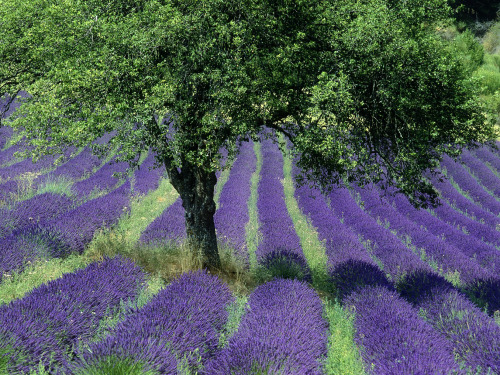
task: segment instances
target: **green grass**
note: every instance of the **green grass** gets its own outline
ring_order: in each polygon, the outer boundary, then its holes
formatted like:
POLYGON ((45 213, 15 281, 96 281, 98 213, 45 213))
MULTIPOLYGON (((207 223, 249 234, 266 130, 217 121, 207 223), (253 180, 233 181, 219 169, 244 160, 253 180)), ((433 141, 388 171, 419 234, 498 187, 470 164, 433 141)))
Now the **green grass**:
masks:
POLYGON ((61 195, 65 195, 69 197, 73 197, 74 193, 71 189, 74 183, 72 180, 63 175, 64 176, 60 176, 53 178, 49 178, 41 184, 33 195, 38 195, 46 193, 51 193, 61 195))
POLYGON ((355 332, 353 323, 354 319, 354 315, 346 313, 342 307, 337 303, 330 300, 323 299, 324 317, 329 322, 329 336, 327 350, 327 356, 325 364, 325 373, 334 375, 338 374, 355 375, 359 375, 364 374, 363 362, 358 349, 354 342, 354 334, 355 332))
POLYGON ((112 355, 101 359, 98 363, 86 367, 72 373, 75 375, 121 375, 125 374, 130 375, 156 375, 160 373, 156 371, 148 371, 144 370, 145 364, 130 358, 122 358, 112 355))
POLYGON ((227 345, 228 341, 236 332, 239 326, 242 317, 248 308, 247 305, 248 297, 245 295, 241 295, 236 298, 235 302, 231 304, 228 308, 229 315, 226 323, 219 338, 219 348, 223 348, 227 345))

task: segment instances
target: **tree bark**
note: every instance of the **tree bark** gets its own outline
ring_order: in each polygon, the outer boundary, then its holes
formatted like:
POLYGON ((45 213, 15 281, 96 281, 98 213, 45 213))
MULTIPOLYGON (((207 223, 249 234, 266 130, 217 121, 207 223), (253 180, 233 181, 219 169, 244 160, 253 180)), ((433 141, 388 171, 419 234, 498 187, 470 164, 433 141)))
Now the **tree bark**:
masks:
POLYGON ((189 166, 184 166, 181 172, 176 170, 169 173, 173 185, 180 194, 185 212, 185 223, 188 243, 191 249, 197 251, 201 251, 204 257, 204 267, 211 269, 220 268, 220 260, 215 229, 214 216, 216 209, 216 205, 214 199, 214 190, 217 180, 215 172, 207 172, 200 168, 189 166))

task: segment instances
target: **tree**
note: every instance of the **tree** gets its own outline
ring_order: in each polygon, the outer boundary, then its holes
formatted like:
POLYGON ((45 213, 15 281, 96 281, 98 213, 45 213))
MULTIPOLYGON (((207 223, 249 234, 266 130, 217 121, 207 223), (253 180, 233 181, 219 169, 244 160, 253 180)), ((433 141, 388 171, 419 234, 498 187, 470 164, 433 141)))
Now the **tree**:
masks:
POLYGON ((477 98, 474 82, 468 78, 464 65, 435 33, 436 22, 445 22, 450 12, 445 0, 400 1, 396 0, 76 0, 55 1, 49 0, 0 0, 0 55, 2 59, 0 81, 3 90, 13 93, 21 87, 30 93, 10 124, 23 135, 28 147, 26 155, 36 158, 43 154, 60 152, 69 145, 83 146, 107 132, 115 132, 110 144, 102 146, 103 152, 119 145, 119 158, 135 166, 140 153, 151 148, 165 167, 171 182, 183 200, 188 240, 192 246, 203 249, 207 265, 218 267, 219 261, 213 217, 216 208, 213 198, 217 170, 221 168, 221 148, 225 148, 232 159, 241 140, 255 139, 267 128, 269 138, 284 134, 292 143, 292 149, 303 172, 299 181, 327 188, 339 184, 376 182, 406 194, 416 206, 436 203, 437 193, 422 174, 437 169, 442 152, 456 157, 464 147, 495 138, 492 122, 488 122, 477 98))

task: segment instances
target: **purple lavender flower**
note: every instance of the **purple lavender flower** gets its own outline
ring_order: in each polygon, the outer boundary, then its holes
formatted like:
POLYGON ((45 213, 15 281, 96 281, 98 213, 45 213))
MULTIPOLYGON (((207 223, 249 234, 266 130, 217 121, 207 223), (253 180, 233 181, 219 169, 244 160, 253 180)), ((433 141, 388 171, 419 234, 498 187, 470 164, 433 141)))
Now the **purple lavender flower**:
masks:
POLYGON ((400 241, 393 233, 382 227, 366 212, 359 208, 347 189, 343 188, 339 188, 333 190, 329 195, 332 209, 338 217, 343 217, 344 222, 348 225, 366 240, 370 241, 373 253, 383 264, 383 271, 389 274, 395 281, 406 274, 414 272, 421 269, 431 271, 430 267, 400 241))
POLYGON ((492 273, 484 268, 480 267, 478 263, 473 259, 464 254, 458 249, 440 237, 434 235, 421 227, 422 221, 412 221, 409 217, 398 211, 384 199, 380 196, 379 191, 372 186, 362 189, 356 189, 364 201, 365 210, 374 218, 389 218, 390 229, 396 230, 399 236, 408 236, 414 246, 420 249, 424 249, 427 260, 434 262, 445 273, 452 273, 458 271, 463 282, 467 283, 477 279, 491 277, 492 273))
POLYGON ((423 225, 427 230, 430 233, 440 237, 444 236, 447 243, 454 246, 458 249, 465 255, 471 259, 477 261, 479 265, 497 275, 500 273, 500 258, 497 251, 494 247, 483 242, 472 236, 466 234, 452 226, 440 220, 424 210, 417 210, 410 204, 407 198, 400 195, 388 198, 389 202, 394 204, 396 209, 402 214, 410 219, 419 225, 423 225))
MULTIPOLYGON (((54 155, 50 156, 47 156, 35 163, 29 158, 5 168, 0 169, 0 179, 11 179, 23 174, 28 173, 43 172, 44 169, 48 169, 53 168, 53 162, 61 155, 54 155)), ((75 150, 75 148, 71 147, 66 150, 63 155, 65 159, 68 159, 75 150)))
POLYGON ((18 185, 18 181, 14 180, 9 180, 0 184, 0 201, 6 202, 10 202, 15 194, 17 194, 19 188, 18 185))
POLYGON ((227 346, 205 366, 204 373, 214 375, 263 373, 274 374, 321 374, 321 362, 326 355, 326 348, 328 333, 328 326, 322 316, 322 304, 316 292, 305 283, 297 280, 276 279, 256 288, 251 295, 248 304, 250 309, 243 317, 237 332, 229 341, 227 346))
POLYGON ((394 375, 407 374, 441 374, 446 375, 459 370, 455 363, 451 343, 418 316, 417 311, 407 302, 402 299, 394 292, 380 286, 368 286, 361 290, 353 293, 345 301, 345 307, 355 314, 354 326, 356 330, 355 341, 360 348, 366 369, 374 374, 394 375))
POLYGON ((147 158, 143 162, 135 173, 134 175, 135 181, 133 187, 135 193, 146 194, 150 191, 158 188, 159 182, 162 175, 165 170, 164 165, 159 168, 152 169, 155 163, 155 157, 154 153, 150 152, 147 158))
POLYGON ((475 218, 479 221, 484 223, 494 229, 500 226, 500 218, 492 213, 466 198, 455 189, 447 178, 440 182, 436 177, 430 179, 431 180, 435 188, 439 190, 444 198, 451 206, 455 206, 460 210, 475 218))
POLYGON ((481 308, 486 310, 488 314, 493 315, 496 311, 500 311, 500 277, 489 277, 491 278, 477 279, 464 286, 462 290, 474 304, 481 308))
POLYGON ((57 178, 63 176, 72 180, 77 180, 82 178, 88 173, 92 172, 93 168, 98 167, 102 162, 97 156, 93 155, 90 149, 86 148, 75 157, 70 160, 66 163, 58 167, 53 171, 44 176, 43 179, 45 181, 52 178, 52 179, 57 178))
POLYGON ((500 158, 498 154, 492 149, 486 146, 484 146, 479 148, 474 151, 475 155, 481 160, 490 164, 496 171, 500 172, 500 158))
POLYGON ((72 200, 65 196, 61 196, 57 194, 49 193, 45 193, 24 201, 18 202, 10 209, 1 209, 0 220, 0 238, 5 237, 14 229, 30 225, 34 223, 46 221, 69 210, 73 204, 72 200))
MULTIPOLYGON (((129 209, 130 193, 130 181, 128 181, 119 188, 104 196, 91 200, 72 210, 68 211, 54 219, 42 224, 43 226, 54 233, 57 233, 61 240, 68 245, 70 250, 80 253, 84 251, 85 247, 92 239, 95 232, 100 228, 109 227, 117 222, 121 214, 129 209)), ((53 254, 54 257, 60 257, 66 255, 63 251, 58 251, 53 254)))
POLYGON ((92 346, 92 353, 85 352, 85 354, 65 367, 64 375, 72 374, 76 375, 89 373, 93 370, 100 369, 102 363, 111 358, 128 361, 130 363, 142 363, 142 372, 150 371, 156 373, 170 375, 178 375, 176 356, 168 349, 168 342, 152 338, 134 337, 134 338, 123 336, 118 337, 108 336, 101 344, 92 346))
POLYGON ((0 240, 0 281, 6 273, 14 271, 19 272, 23 270, 26 265, 37 260, 49 258, 55 249, 64 249, 66 246, 57 236, 36 224, 32 224, 13 231, 10 235, 0 240))
POLYGON ((85 268, 43 285, 33 290, 21 299, 0 307, 0 350, 7 350, 10 357, 8 372, 13 373, 17 371, 28 372, 37 368, 40 359, 49 371, 57 366, 66 364, 73 354, 77 343, 89 341, 94 336, 101 320, 106 316, 117 311, 122 301, 136 298, 145 281, 145 277, 142 271, 130 261, 117 257, 92 264, 85 268), (50 365, 50 354, 55 362, 50 365), (10 349, 8 343, 14 344, 10 349))
POLYGON ((172 205, 165 209, 163 213, 152 222, 141 235, 139 240, 141 243, 154 245, 159 243, 172 241, 178 243, 179 243, 186 238, 185 218, 184 220, 185 212, 183 207, 181 198, 178 198, 172 205))
POLYGON ((299 238, 295 231, 294 225, 288 213, 284 198, 284 190, 281 180, 283 177, 283 157, 278 147, 270 141, 268 140, 262 142, 262 152, 263 162, 258 190, 257 210, 259 214, 260 230, 262 234, 262 240, 257 249, 257 259, 260 264, 270 254, 274 251, 278 250, 296 254, 299 258, 304 259, 304 265, 306 262, 301 247, 299 238))
MULTIPOLYGON (((21 144, 17 144, 11 146, 5 150, 1 151, 0 152, 0 167, 5 164, 9 162, 14 161, 14 153, 18 151, 21 151, 24 147, 26 147, 21 144)), ((0 169, 1 170, 4 168, 0 169)))
POLYGON ((498 197, 500 197, 500 181, 496 175, 480 160, 472 155, 471 151, 465 151, 461 154, 460 161, 465 164, 478 179, 482 185, 491 191, 498 197))
MULTIPOLYGON (((1 127, 0 128, 0 150, 2 150, 2 149, 13 134, 13 130, 11 127, 3 126, 1 127)), ((1 112, 1 108, 0 110, 1 112)))
POLYGON ((415 305, 421 309, 425 318, 432 326, 452 343, 453 349, 460 361, 468 368, 474 370, 473 373, 487 374, 489 369, 494 373, 500 373, 500 328, 495 321, 477 308, 459 292, 438 284, 424 294, 426 298, 420 298, 415 305))
POLYGON ((251 192, 251 177, 256 168, 256 159, 252 143, 246 142, 241 145, 239 154, 231 169, 228 181, 225 184, 220 196, 219 207, 214 216, 214 220, 216 229, 219 239, 226 242, 236 249, 238 256, 248 262, 248 255, 246 248, 245 226, 249 219, 247 202, 251 192))
POLYGON ((77 196, 83 199, 89 195, 94 190, 108 190, 114 188, 119 181, 119 177, 113 177, 113 173, 124 173, 129 166, 127 162, 115 162, 112 160, 106 164, 90 177, 73 185, 72 189, 76 192, 77 196))
POLYGON ((500 203, 496 199, 486 192, 480 184, 467 172, 463 166, 458 163, 453 161, 450 157, 444 156, 441 165, 446 168, 448 176, 451 176, 461 189, 467 192, 473 200, 496 215, 500 215, 500 203))
MULTIPOLYGON (((101 342, 93 344, 87 349, 83 349, 73 367, 77 368, 85 362, 94 363, 100 360, 103 355, 113 354, 137 358, 143 350, 140 346, 128 344, 130 341, 143 340, 159 340, 163 345, 163 350, 160 350, 161 355, 170 358, 168 353, 172 353, 178 360, 186 359, 190 366, 196 367, 197 359, 204 361, 212 357, 216 353, 220 333, 228 317, 227 306, 235 300, 227 285, 222 283, 217 277, 209 274, 205 271, 200 271, 185 274, 170 284, 157 295, 144 307, 129 315, 127 319, 119 324, 108 338, 101 342)), ((166 364, 171 366, 171 360, 166 364)))
MULTIPOLYGON (((368 253, 355 233, 336 216, 328 206, 325 198, 318 189, 312 189, 306 186, 302 186, 295 189, 295 197, 301 210, 311 221, 312 225, 316 228, 320 240, 324 242, 329 266, 333 268, 337 265, 353 259, 369 264, 374 264, 368 253)), ((295 166, 294 172, 298 171, 295 166)))

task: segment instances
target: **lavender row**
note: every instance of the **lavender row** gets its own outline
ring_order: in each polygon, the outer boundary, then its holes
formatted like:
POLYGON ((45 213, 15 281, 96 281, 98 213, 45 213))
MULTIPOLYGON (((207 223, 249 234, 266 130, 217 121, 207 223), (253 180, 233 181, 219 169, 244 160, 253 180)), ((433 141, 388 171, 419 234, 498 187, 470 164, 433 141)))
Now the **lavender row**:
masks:
MULTIPOLYGON (((26 173, 43 173, 44 170, 54 168, 54 163, 61 155, 52 155, 44 158, 35 163, 29 158, 18 163, 16 163, 8 167, 0 169, 0 178, 5 180, 14 178, 26 173)), ((62 160, 66 160, 77 150, 73 147, 69 147, 62 155, 65 158, 62 160)))
POLYGON ((27 263, 46 258, 63 257, 73 252, 83 253, 86 245, 92 240, 94 234, 98 229, 111 226, 116 223, 122 213, 128 209, 130 193, 130 183, 128 182, 119 188, 105 196, 89 201, 78 207, 65 212, 49 220, 36 223, 15 230, 9 235, 1 240, 0 247, 0 278, 6 273, 12 271, 22 272, 27 263))
POLYGON ((500 232, 489 226, 472 219, 466 216, 454 209, 449 205, 442 201, 443 204, 433 209, 432 211, 438 218, 454 227, 460 228, 464 231, 467 231, 469 235, 474 237, 481 241, 489 243, 495 246, 500 246, 500 232))
POLYGON ((2 150, 5 145, 10 138, 13 134, 13 129, 9 127, 5 126, 1 126, 3 127, 0 127, 0 150, 2 150))
POLYGON ((24 146, 20 144, 9 146, 6 150, 0 151, 0 167, 1 167, 7 163, 15 161, 14 160, 14 153, 18 151, 20 151, 26 146, 24 146))
POLYGON ((444 198, 450 206, 455 207, 467 215, 472 217, 477 221, 485 224, 494 229, 500 226, 500 218, 489 211, 476 204, 464 196, 455 189, 448 179, 440 181, 436 178, 432 178, 431 180, 435 188, 439 190, 444 198))
POLYGON ((161 168, 157 168, 153 169, 155 162, 155 156, 151 151, 134 175, 134 182, 133 189, 135 193, 142 194, 146 194, 150 191, 158 188, 160 180, 165 170, 163 165, 161 168))
POLYGON ((484 146, 475 150, 475 155, 484 162, 488 163, 492 168, 498 172, 500 172, 500 157, 495 151, 490 148, 486 146, 484 146))
POLYGON ((177 361, 185 358, 191 368, 196 369, 198 361, 202 363, 213 357, 216 353, 220 334, 228 318, 227 308, 234 300, 229 288, 216 277, 204 271, 185 274, 170 284, 152 299, 146 306, 132 314, 115 328, 111 335, 102 341, 91 345, 86 349, 81 350, 77 360, 69 366, 72 372, 88 370, 110 355, 120 358, 129 358, 146 364, 146 370, 157 371, 163 374, 176 374, 177 361), (140 343, 148 344, 145 349, 140 343))
POLYGON ((262 238, 256 251, 257 261, 265 267, 271 267, 278 266, 282 262, 288 263, 307 278, 310 276, 306 261, 302 251, 299 238, 295 231, 294 225, 288 213, 285 201, 284 188, 281 182, 283 178, 283 157, 278 147, 269 140, 264 140, 262 144, 262 156, 263 160, 258 190, 257 210, 262 238))
POLYGON ((0 203, 11 203, 14 198, 22 189, 23 187, 22 182, 19 182, 15 180, 10 180, 0 184, 0 203))
POLYGON ((420 310, 425 319, 429 323, 452 344, 453 350, 462 366, 476 374, 500 373, 500 328, 495 321, 476 307, 463 295, 448 284, 443 278, 423 273, 414 275, 406 280, 404 290, 414 290, 413 294, 402 293, 404 297, 420 310))
POLYGON ((444 156, 441 165, 446 168, 448 176, 451 176, 461 189, 467 192, 475 202, 479 204, 484 208, 486 208, 495 215, 500 215, 500 203, 492 196, 485 191, 481 185, 477 182, 475 178, 468 173, 463 166, 455 162, 449 156, 444 156))
MULTIPOLYGON (((112 226, 116 223, 121 215, 129 210, 130 194, 130 181, 126 181, 122 186, 104 196, 91 200, 72 210, 68 211, 54 219, 43 224, 43 226, 52 232, 57 234, 68 247, 69 251, 81 253, 84 251, 85 247, 92 239, 95 232, 99 229, 112 226)), ((63 256, 65 252, 61 252, 53 256, 63 256)))
POLYGON ((108 315, 117 311, 122 301, 136 298, 145 281, 145 274, 131 262, 117 257, 113 259, 107 259, 99 263, 93 263, 84 269, 65 275, 61 278, 38 287, 21 299, 0 307, 0 352, 9 359, 7 371, 11 373, 26 372, 37 370, 40 361, 51 374, 59 366, 67 364, 68 359, 74 355, 74 348, 78 343, 88 341, 95 335, 100 321, 108 315))
POLYGON ((461 155, 460 161, 465 164, 478 179, 482 185, 492 192, 498 197, 500 197, 500 181, 498 177, 480 160, 473 155, 470 151, 464 151, 461 155))
POLYGON ((328 325, 322 317, 322 306, 321 301, 316 292, 304 283, 296 280, 276 279, 256 288, 249 298, 249 310, 243 317, 237 332, 229 341, 227 346, 205 366, 204 373, 214 375, 262 373, 271 374, 322 374, 322 362, 326 355, 326 347, 328 335, 328 325))
POLYGON ((426 228, 428 232, 437 236, 444 236, 447 243, 456 247, 464 254, 468 257, 477 261, 479 265, 497 275, 500 273, 500 256, 495 248, 483 242, 472 236, 470 236, 435 217, 430 213, 424 210, 417 210, 409 203, 408 199, 400 194, 393 197, 389 197, 388 200, 395 205, 396 209, 403 215, 406 216, 417 224, 422 225, 426 228))
POLYGON ((119 177, 113 177, 113 173, 125 173, 129 166, 127 162, 115 162, 113 158, 112 160, 103 166, 95 173, 90 177, 82 181, 75 183, 72 188, 76 193, 77 196, 83 199, 91 194, 95 189, 102 191, 111 189, 117 185, 119 181, 119 177))
POLYGON ((398 294, 381 286, 368 286, 363 289, 352 293, 345 301, 345 308, 355 314, 354 324, 356 332, 355 341, 359 348, 368 373, 387 375, 414 374, 440 374, 447 375, 459 369, 454 360, 453 348, 443 335, 435 331, 432 326, 421 319, 411 304, 400 298, 398 294))
POLYGON ((15 203, 11 208, 0 208, 0 239, 4 238, 14 230, 38 222, 44 222, 71 209, 73 205, 73 201, 67 197, 51 193, 44 193, 27 200, 15 203))
POLYGON ((186 238, 185 215, 185 211, 183 207, 181 198, 180 197, 171 205, 147 227, 145 231, 143 231, 139 240, 141 243, 155 245, 164 242, 172 242, 179 243, 186 238))
POLYGON ((247 203, 251 192, 251 177, 256 168, 256 157, 253 148, 253 143, 246 142, 241 145, 239 154, 231 169, 228 181, 225 183, 220 196, 219 207, 214 216, 215 225, 218 237, 232 246, 240 257, 248 262, 248 254, 246 250, 246 239, 245 226, 249 220, 248 207, 247 203))
POLYGON ((74 181, 84 178, 88 174, 92 172, 94 168, 96 168, 102 164, 102 162, 97 156, 93 155, 90 149, 86 148, 76 156, 63 165, 60 166, 53 171, 49 173, 45 176, 43 176, 43 181, 64 177, 74 181))
POLYGON ((360 235, 362 236, 365 241, 370 241, 369 245, 373 254, 377 258, 383 263, 383 271, 391 276, 394 282, 406 274, 410 274, 419 270, 426 270, 430 271, 430 267, 425 263, 405 245, 392 233, 379 225, 377 221, 359 207, 354 199, 346 188, 336 188, 329 195, 331 207, 333 211, 338 217, 342 217, 345 224, 349 226, 360 235))
POLYGON ((437 267, 443 272, 452 274, 456 271, 460 272, 460 277, 463 282, 468 283, 476 279, 492 277, 492 273, 484 268, 479 266, 477 262, 464 254, 458 249, 441 238, 430 233, 419 225, 422 222, 414 222, 407 216, 399 212, 384 199, 382 199, 378 191, 373 186, 363 189, 356 189, 363 200, 365 209, 373 218, 389 218, 389 225, 392 230, 396 230, 399 236, 408 236, 414 246, 420 249, 424 249, 427 259, 436 263, 437 267))

